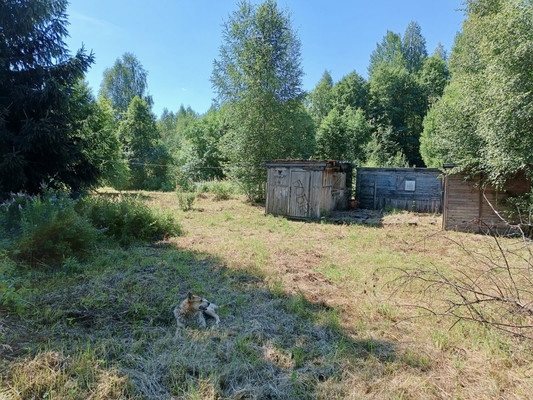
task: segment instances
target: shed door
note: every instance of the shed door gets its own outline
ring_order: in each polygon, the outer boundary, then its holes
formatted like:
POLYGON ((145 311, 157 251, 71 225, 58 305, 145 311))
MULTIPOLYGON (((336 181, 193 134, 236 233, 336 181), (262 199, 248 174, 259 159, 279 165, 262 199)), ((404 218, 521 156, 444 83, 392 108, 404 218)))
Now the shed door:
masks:
POLYGON ((311 176, 311 171, 305 171, 291 170, 291 181, 289 205, 289 215, 296 218, 309 218, 310 204, 311 176))

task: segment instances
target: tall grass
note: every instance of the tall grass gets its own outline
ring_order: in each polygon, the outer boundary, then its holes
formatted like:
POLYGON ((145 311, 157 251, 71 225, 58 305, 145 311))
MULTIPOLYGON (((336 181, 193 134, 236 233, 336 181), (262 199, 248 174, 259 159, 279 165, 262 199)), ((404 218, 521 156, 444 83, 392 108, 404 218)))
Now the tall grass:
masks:
MULTIPOLYGON (((502 398, 527 399, 533 389, 531 344, 486 327, 461 322, 453 326, 443 317, 417 314, 417 297, 390 286, 400 270, 418 265, 437 265, 444 270, 468 274, 468 258, 463 249, 450 246, 447 234, 480 252, 487 240, 482 236, 439 232, 437 216, 403 215, 383 216, 379 227, 300 222, 264 215, 264 208, 248 204, 242 196, 219 202, 211 194, 197 197, 195 207, 184 215, 176 206, 176 193, 144 193, 135 199, 149 205, 151 209, 173 210, 182 218, 183 234, 158 243, 133 241, 126 247, 100 245, 87 261, 63 260, 64 269, 16 275, 20 266, 8 258, 0 284, 12 288, 18 304, 28 304, 15 313, 12 306, 0 305, 0 397, 13 398, 24 392, 28 398, 68 398, 67 390, 71 386, 74 398, 97 396, 112 398, 214 399, 219 398, 342 399, 444 398, 481 399, 502 398), (220 305, 221 326, 204 330, 193 323, 178 332, 171 311, 190 289, 220 305), (402 218, 417 219, 417 225, 406 224, 402 218)), ((426 301, 443 301, 442 292, 426 290, 426 301)), ((111 208, 106 201, 98 210, 111 208)))
POLYGON ((156 241, 181 234, 181 226, 170 212, 159 212, 152 209, 138 198, 126 195, 119 198, 115 198, 103 196, 94 196, 86 198, 81 205, 81 213, 87 217, 89 221, 107 237, 116 241, 123 246, 142 241, 156 241))
POLYGON ((9 384, 8 388, 0 386, 0 397, 12 400, 41 399, 51 398, 60 399, 86 399, 99 400, 132 398, 131 386, 126 376, 115 369, 108 369, 103 361, 97 358, 93 351, 89 348, 70 356, 58 351, 47 351, 40 353, 33 357, 27 357, 12 364, 5 378, 9 384))
POLYGON ((197 183, 196 188, 197 192, 202 193, 210 193, 214 194, 214 200, 216 201, 229 200, 232 196, 237 195, 242 193, 240 189, 235 182, 231 181, 219 180, 214 180, 210 181, 201 182, 197 183))

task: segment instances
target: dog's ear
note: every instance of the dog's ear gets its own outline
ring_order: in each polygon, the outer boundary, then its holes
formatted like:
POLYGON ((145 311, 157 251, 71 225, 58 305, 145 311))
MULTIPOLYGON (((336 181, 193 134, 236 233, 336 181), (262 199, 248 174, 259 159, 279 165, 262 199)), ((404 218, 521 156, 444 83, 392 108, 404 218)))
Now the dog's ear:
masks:
POLYGON ((193 294, 189 291, 187 294, 187 296, 188 300, 192 300, 193 298, 193 294))

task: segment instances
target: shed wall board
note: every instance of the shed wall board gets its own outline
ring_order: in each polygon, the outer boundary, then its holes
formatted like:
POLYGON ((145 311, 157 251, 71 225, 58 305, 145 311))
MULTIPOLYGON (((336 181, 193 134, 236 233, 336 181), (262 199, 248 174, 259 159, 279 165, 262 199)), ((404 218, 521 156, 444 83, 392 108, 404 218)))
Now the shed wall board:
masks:
POLYGON ((266 214, 283 215, 293 218, 302 219, 312 218, 317 220, 324 213, 338 209, 346 209, 349 203, 350 191, 351 175, 349 180, 348 175, 351 171, 351 166, 347 163, 315 161, 293 161, 281 160, 279 161, 265 163, 267 167, 267 185, 266 214))
POLYGON ((442 201, 442 182, 439 176, 441 171, 437 169, 417 168, 359 168, 357 171, 356 196, 358 207, 369 209, 399 209, 420 212, 440 212, 442 201))
POLYGON ((481 176, 468 179, 462 174, 447 175, 444 180, 444 187, 445 191, 443 213, 443 230, 455 230, 471 232, 488 232, 507 233, 510 228, 509 223, 515 223, 519 221, 510 219, 507 213, 510 209, 507 200, 510 196, 526 193, 531 190, 531 183, 525 176, 523 171, 507 181, 502 190, 498 190, 493 186, 481 187, 481 176))

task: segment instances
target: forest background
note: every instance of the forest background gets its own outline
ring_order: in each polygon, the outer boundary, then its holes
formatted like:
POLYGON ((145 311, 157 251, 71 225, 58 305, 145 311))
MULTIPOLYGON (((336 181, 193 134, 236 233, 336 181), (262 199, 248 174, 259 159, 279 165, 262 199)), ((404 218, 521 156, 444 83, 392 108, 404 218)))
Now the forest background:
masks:
POLYGON ((429 52, 420 25, 412 20, 402 34, 387 31, 370 56, 366 79, 354 70, 335 83, 327 69, 314 89, 306 93, 302 87, 301 43, 293 27, 289 10, 281 10, 275 1, 254 4, 244 1, 236 4, 235 10, 222 25, 220 52, 213 65, 211 82, 218 96, 209 111, 202 115, 183 105, 176 112, 165 109, 159 118, 153 112, 147 81, 148 72, 133 53, 125 52, 105 71, 98 93, 94 94, 83 78, 95 59, 82 48, 73 58, 65 44, 68 22, 67 1, 43 1, 7 2, 3 7, 3 75, 1 161, 0 191, 3 198, 14 192, 38 193, 44 182, 62 184, 76 193, 103 184, 120 189, 185 190, 198 181, 229 178, 238 182, 249 199, 263 199, 266 173, 261 164, 267 159, 293 158, 346 160, 360 166, 438 167, 451 162, 461 171, 484 174, 490 183, 501 184, 510 176, 531 166, 531 73, 531 3, 519 1, 464 1, 465 20, 449 56, 441 45, 429 52), (34 37, 44 45, 36 49, 34 37))
MULTIPOLYGON (((340 159, 364 166, 437 166, 453 162, 456 171, 483 175, 488 183, 499 185, 520 170, 531 178, 533 94, 533 4, 522 0, 467 0, 464 4, 465 21, 448 57, 440 46, 429 53, 418 22, 409 23, 402 34, 389 31, 371 54, 367 78, 354 71, 335 82, 328 71, 309 93, 302 88, 301 44, 288 15, 272 0, 257 4, 241 1, 221 28, 220 50, 210 78, 218 99, 204 115, 185 107, 155 117, 147 83, 148 72, 136 55, 125 51, 106 71, 97 94, 84 82, 95 55, 82 48, 72 54, 66 44, 68 21, 67 0, 7 0, 0 5, 0 398, 135 398, 177 395, 181 398, 249 397, 306 398, 380 398, 493 398, 516 394, 517 399, 531 394, 532 256, 529 238, 495 238, 494 247, 485 246, 492 238, 439 230, 436 216, 383 215, 370 226, 333 225, 325 219, 312 224, 264 215, 263 208, 231 197, 236 183, 249 200, 263 200, 266 175, 263 161, 275 158, 340 159), (229 323, 218 330, 186 329, 185 340, 175 341, 171 308, 191 289, 233 306, 221 315, 229 323)), ((530 227, 531 197, 519 204, 530 227)))

